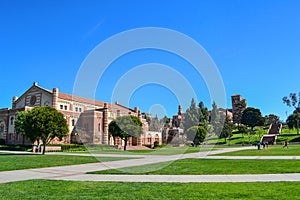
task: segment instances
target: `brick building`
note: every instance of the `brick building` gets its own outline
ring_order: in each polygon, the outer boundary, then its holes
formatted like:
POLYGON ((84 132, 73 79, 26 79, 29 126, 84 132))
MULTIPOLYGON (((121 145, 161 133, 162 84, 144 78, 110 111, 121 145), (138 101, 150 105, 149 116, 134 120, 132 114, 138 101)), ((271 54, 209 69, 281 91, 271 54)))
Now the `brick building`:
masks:
POLYGON ((4 140, 6 144, 25 144, 30 142, 26 140, 22 134, 16 132, 14 126, 14 120, 16 119, 18 110, 19 111, 29 110, 36 106, 50 106, 56 109, 64 115, 70 131, 68 136, 63 139, 63 141, 53 140, 52 143, 84 143, 103 144, 123 146, 124 145, 121 139, 117 138, 114 140, 110 135, 108 131, 108 124, 118 116, 131 115, 139 117, 143 124, 143 128, 144 132, 142 136, 137 138, 130 138, 127 145, 130 146, 140 146, 144 144, 148 144, 153 141, 159 141, 161 145, 161 133, 153 134, 153 139, 149 140, 148 128, 148 124, 146 120, 142 118, 141 111, 136 107, 133 109, 123 106, 117 103, 113 104, 103 102, 86 98, 71 95, 60 92, 58 88, 54 88, 51 90, 45 89, 41 87, 35 82, 26 92, 19 97, 13 97, 12 102, 12 108, 6 108, 0 109, 0 139, 4 140))

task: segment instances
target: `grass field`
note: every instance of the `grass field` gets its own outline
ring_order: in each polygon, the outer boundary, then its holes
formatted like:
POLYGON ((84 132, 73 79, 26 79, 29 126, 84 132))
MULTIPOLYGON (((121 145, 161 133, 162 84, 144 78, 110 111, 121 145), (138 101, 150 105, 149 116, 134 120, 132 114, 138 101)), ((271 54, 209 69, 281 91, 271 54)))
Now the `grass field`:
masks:
POLYGON ((74 156, 52 155, 25 155, 5 154, 0 154, 0 171, 17 170, 23 169, 38 168, 49 167, 58 166, 62 166, 80 164, 90 163, 110 161, 117 160, 127 159, 129 158, 107 157, 99 157, 97 160, 95 157, 79 156, 74 156))
POLYGON ((299 192, 300 182, 274 182, 252 183, 125 183, 103 182, 83 182, 61 181, 39 180, 28 181, 0 184, 1 199, 5 200, 28 199, 47 199, 52 200, 61 199, 114 199, 264 199, 300 199, 300 194, 299 192))
POLYGON ((96 174, 137 174, 176 175, 193 175, 216 174, 251 174, 292 173, 300 173, 300 160, 236 160, 214 159, 184 159, 182 160, 177 160, 177 161, 152 164, 141 166, 131 167, 119 169, 114 169, 95 172, 89 172, 96 174))
POLYGON ((220 154, 216 154, 216 155, 229 156, 300 156, 300 145, 288 145, 288 148, 283 148, 283 146, 281 145, 269 145, 268 148, 263 149, 259 150, 255 149, 245 150, 232 152, 220 154))

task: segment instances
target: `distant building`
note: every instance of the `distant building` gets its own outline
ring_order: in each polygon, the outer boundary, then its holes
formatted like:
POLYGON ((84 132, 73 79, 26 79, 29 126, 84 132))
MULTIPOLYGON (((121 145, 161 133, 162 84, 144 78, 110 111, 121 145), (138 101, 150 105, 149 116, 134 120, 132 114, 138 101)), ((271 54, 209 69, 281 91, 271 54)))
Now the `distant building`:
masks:
MULTIPOLYGON (((13 97, 12 102, 12 108, 6 108, 0 109, 0 139, 4 140, 6 144, 25 144, 30 142, 26 140, 22 134, 16 132, 14 126, 14 121, 17 117, 17 112, 20 111, 29 110, 37 106, 50 106, 56 109, 63 114, 67 122, 70 132, 62 141, 55 140, 51 143, 84 143, 103 144, 123 146, 123 141, 119 138, 113 139, 108 131, 108 124, 118 116, 131 115, 139 117, 143 124, 143 135, 137 138, 131 137, 127 145, 130 146, 140 146, 144 144, 148 144, 148 124, 146 120, 142 118, 141 111, 136 107, 133 109, 126 107, 117 103, 111 104, 99 101, 67 94, 60 92, 58 88, 54 88, 51 90, 45 89, 41 87, 35 82, 26 92, 19 97, 13 97)), ((158 132, 153 141, 159 141, 161 145, 161 133, 158 132)))
POLYGON ((229 109, 219 108, 218 110, 220 114, 221 114, 227 117, 231 120, 233 120, 233 114, 229 109))
POLYGON ((232 103, 232 109, 233 123, 240 123, 242 113, 247 107, 247 103, 246 99, 243 99, 241 95, 237 94, 236 95, 232 95, 231 97, 232 103))
POLYGON ((178 113, 175 115, 173 115, 172 122, 172 127, 176 127, 177 128, 181 126, 181 122, 183 117, 182 112, 182 108, 180 104, 178 107, 178 113))

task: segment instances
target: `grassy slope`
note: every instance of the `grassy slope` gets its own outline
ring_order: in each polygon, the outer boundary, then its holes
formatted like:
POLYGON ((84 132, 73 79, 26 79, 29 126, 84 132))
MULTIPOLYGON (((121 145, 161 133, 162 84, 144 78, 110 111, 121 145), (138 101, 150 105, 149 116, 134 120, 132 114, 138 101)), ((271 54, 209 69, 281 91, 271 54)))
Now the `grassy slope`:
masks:
POLYGON ((300 193, 294 191, 298 191, 300 186, 300 182, 280 182, 258 183, 125 183, 103 182, 83 182, 61 181, 39 180, 33 180, 31 181, 27 181, 3 184, 0 185, 1 199, 7 199, 11 200, 18 199, 71 199, 265 199, 300 199, 300 193))
POLYGON ((121 169, 114 169, 96 172, 91 172, 98 174, 150 174, 183 175, 183 174, 188 175, 216 174, 259 174, 282 173, 300 173, 300 160, 234 160, 212 159, 184 159, 171 162, 167 162, 134 167, 130 167, 121 169))

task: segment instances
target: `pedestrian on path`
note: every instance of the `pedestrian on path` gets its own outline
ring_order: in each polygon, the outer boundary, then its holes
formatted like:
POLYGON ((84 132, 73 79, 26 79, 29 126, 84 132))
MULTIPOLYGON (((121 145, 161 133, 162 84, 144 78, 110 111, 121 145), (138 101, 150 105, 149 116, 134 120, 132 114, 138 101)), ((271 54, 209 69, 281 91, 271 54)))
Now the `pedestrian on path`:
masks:
POLYGON ((286 148, 284 147, 288 148, 288 142, 286 141, 285 140, 283 148, 286 148))

